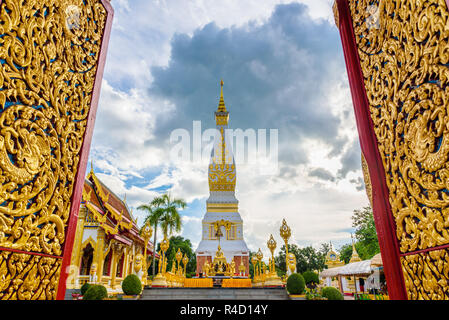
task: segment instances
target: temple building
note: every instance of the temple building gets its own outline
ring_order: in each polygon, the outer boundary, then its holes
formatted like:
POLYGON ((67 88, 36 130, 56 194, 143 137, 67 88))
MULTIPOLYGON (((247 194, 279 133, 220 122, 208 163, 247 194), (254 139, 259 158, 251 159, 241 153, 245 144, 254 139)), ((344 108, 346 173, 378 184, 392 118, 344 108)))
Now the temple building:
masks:
POLYGON ((108 292, 113 293, 121 292, 121 283, 128 274, 137 274, 144 282, 146 278, 144 259, 153 255, 153 244, 147 238, 147 243, 139 233, 139 229, 133 216, 126 203, 126 196, 123 201, 116 195, 103 183, 98 178, 91 169, 84 183, 81 203, 72 253, 67 289, 79 289, 85 282, 103 284, 107 288, 108 292), (145 256, 145 246, 147 251, 145 256))
POLYGON ((231 148, 232 144, 225 132, 228 127, 229 115, 224 102, 223 93, 223 81, 221 81, 221 91, 218 109, 215 113, 215 117, 217 132, 208 170, 208 178, 210 195, 206 203, 207 207, 206 212, 202 221, 202 238, 196 250, 197 264, 197 273, 202 275, 204 263, 212 264, 213 260, 220 248, 223 255, 229 265, 233 262, 237 270, 245 270, 244 274, 249 275, 249 251, 247 246, 243 237, 243 221, 238 211, 238 201, 235 196, 236 178, 236 169, 234 157, 231 148))

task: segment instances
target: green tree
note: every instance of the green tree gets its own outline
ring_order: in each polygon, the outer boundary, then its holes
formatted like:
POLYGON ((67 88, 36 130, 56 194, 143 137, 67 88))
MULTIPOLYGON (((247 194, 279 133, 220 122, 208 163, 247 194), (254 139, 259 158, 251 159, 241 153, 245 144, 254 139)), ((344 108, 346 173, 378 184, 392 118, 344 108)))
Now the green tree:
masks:
POLYGON ((178 211, 178 208, 184 209, 186 206, 186 202, 182 199, 176 199, 172 198, 169 194, 165 194, 160 197, 154 199, 158 207, 162 208, 164 212, 160 219, 161 226, 164 236, 172 235, 173 231, 180 232, 182 225, 181 217, 178 211))
MULTIPOLYGON (((189 260, 187 264, 186 271, 187 276, 191 277, 191 275, 196 273, 196 255, 192 247, 191 241, 180 236, 172 236, 169 240, 169 247, 167 251, 167 271, 171 271, 173 261, 176 261, 175 256, 179 248, 183 255, 187 255, 189 260)), ((158 245, 158 252, 160 249, 160 242, 158 245)), ((181 263, 182 267, 183 265, 182 261, 181 263)))
MULTIPOLYGON (((359 257, 363 260, 371 259, 374 255, 380 252, 380 250, 377 236, 372 209, 368 206, 360 210, 354 210, 352 218, 353 223, 352 225, 355 229, 355 237, 358 241, 355 242, 355 247, 359 257)), ((352 244, 345 244, 340 249, 340 255, 341 259, 348 263, 352 255, 352 244)))
MULTIPOLYGON (((144 211, 148 214, 147 215, 144 221, 144 225, 148 223, 153 227, 154 235, 153 244, 153 248, 157 247, 156 246, 157 236, 157 231, 159 223, 161 218, 164 213, 163 208, 158 207, 156 203, 155 199, 154 198, 153 201, 148 204, 143 204, 141 205, 136 209, 144 211)), ((152 263, 152 271, 153 277, 155 274, 155 263, 156 259, 154 258, 155 254, 155 252, 153 252, 152 263)))
POLYGON ((363 247, 362 252, 358 252, 365 257, 361 259, 370 259, 376 254, 380 252, 377 234, 374 221, 373 212, 370 206, 367 206, 360 210, 354 210, 354 213, 352 217, 353 224, 352 225, 355 229, 355 237, 362 246, 363 247))
MULTIPOLYGON (((160 225, 165 236, 167 233, 172 234, 173 230, 179 232, 182 226, 181 217, 178 211, 178 208, 184 209, 186 206, 186 202, 182 199, 174 199, 168 194, 163 194, 162 196, 156 197, 148 204, 144 204, 138 207, 139 210, 147 211, 147 215, 143 224, 148 223, 154 227, 154 246, 156 246, 157 232, 158 225, 160 225)), ((152 263, 153 271, 153 277, 155 274, 155 261, 154 257, 152 263)))
MULTIPOLYGON (((298 247, 296 244, 288 244, 288 250, 295 255, 296 259, 296 273, 302 273, 306 271, 321 270, 325 269, 325 259, 328 249, 327 244, 322 244, 320 250, 317 250, 311 246, 303 248, 298 247)), ((278 273, 281 275, 285 274, 286 270, 285 255, 286 255, 285 248, 284 244, 275 259, 276 265, 280 272, 278 273)))

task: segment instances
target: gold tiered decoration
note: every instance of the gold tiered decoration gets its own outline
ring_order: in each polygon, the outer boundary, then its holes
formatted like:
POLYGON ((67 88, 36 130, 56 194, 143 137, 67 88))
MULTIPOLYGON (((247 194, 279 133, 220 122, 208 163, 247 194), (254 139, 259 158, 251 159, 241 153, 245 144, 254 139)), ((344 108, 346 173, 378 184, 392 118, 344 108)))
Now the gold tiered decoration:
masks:
POLYGON ((168 240, 166 234, 160 244, 161 252, 159 252, 160 259, 159 264, 158 273, 153 280, 151 284, 152 287, 183 287, 186 278, 185 271, 186 266, 188 262, 188 259, 186 255, 184 257, 179 247, 172 264, 172 270, 168 272, 166 271, 167 265, 167 259, 166 252, 168 249, 170 244, 168 240), (181 265, 181 260, 184 264, 184 269, 181 265))
POLYGON ((258 252, 252 258, 252 262, 254 266, 254 273, 253 286, 257 287, 261 287, 264 285, 265 277, 266 277, 265 272, 265 265, 262 261, 263 257, 263 254, 260 248, 259 248, 258 252))
MULTIPOLYGON (((448 73, 449 55, 446 50, 449 45, 449 16, 446 2, 442 0, 408 1, 404 0, 382 1, 361 0, 348 1, 353 23, 354 37, 357 44, 361 67, 379 152, 385 172, 391 210, 394 217, 399 248, 402 254, 449 244, 449 178, 448 163, 449 147, 448 104, 447 93, 449 81, 448 73), (374 6, 377 10, 369 10, 374 6)), ((448 263, 431 256, 447 257, 438 253, 446 250, 436 250, 437 252, 418 253, 401 257, 409 297, 413 299, 449 299, 447 272, 441 266, 448 263)))
POLYGON ((151 284, 148 282, 147 273, 148 268, 147 263, 147 249, 148 243, 153 232, 153 230, 149 223, 146 223, 143 228, 141 232, 141 234, 143 238, 145 243, 144 248, 144 255, 143 268, 144 272, 141 280, 143 286, 151 284))
POLYGON ((281 278, 277 275, 275 267, 274 252, 275 249, 277 244, 275 240, 271 234, 270 238, 267 242, 267 246, 269 249, 271 253, 271 258, 269 262, 269 272, 264 282, 264 286, 282 286, 282 282, 281 278))
POLYGON ((296 257, 293 253, 289 253, 288 248, 288 241, 291 235, 291 230, 284 219, 283 218, 282 224, 280 228, 280 235, 284 241, 285 242, 286 254, 286 268, 287 272, 294 273, 296 269, 296 257))
POLYGON ((2 0, 0 7, 0 168, 1 175, 0 196, 0 247, 54 256, 54 258, 1 251, 2 259, 0 263, 0 299, 54 299, 59 277, 63 246, 65 242, 73 189, 80 159, 80 155, 89 114, 107 14, 105 7, 97 0, 30 0, 26 1, 2 0), (16 260, 18 264, 6 264, 16 260))
POLYGON ((212 158, 212 162, 209 167, 209 187, 210 191, 235 191, 236 179, 236 172, 232 157, 226 144, 225 135, 225 126, 227 126, 229 117, 229 113, 226 109, 223 97, 223 81, 221 81, 221 93, 220 100, 217 112, 215 114, 217 126, 220 126, 220 141, 214 149, 214 157, 212 158))
POLYGON ((221 249, 220 245, 219 245, 213 260, 211 264, 206 260, 202 270, 206 277, 209 277, 217 275, 221 275, 225 276, 234 277, 235 273, 235 263, 233 258, 231 263, 227 263, 227 261, 221 249))

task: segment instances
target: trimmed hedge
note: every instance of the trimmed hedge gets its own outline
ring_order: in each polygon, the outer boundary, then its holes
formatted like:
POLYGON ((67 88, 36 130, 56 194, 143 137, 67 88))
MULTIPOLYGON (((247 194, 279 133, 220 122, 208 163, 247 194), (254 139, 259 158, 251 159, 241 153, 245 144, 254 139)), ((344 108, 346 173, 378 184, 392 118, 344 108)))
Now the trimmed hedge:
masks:
POLYGON ((304 292, 305 286, 305 281, 302 275, 297 273, 292 273, 288 278, 286 288, 287 286, 287 291, 291 294, 301 294, 304 292))
POLYGON ((90 284, 86 282, 86 283, 83 284, 80 290, 81 290, 81 295, 84 295, 91 286, 90 284))
POLYGON ((140 294, 142 289, 142 285, 140 280, 135 274, 131 274, 126 277, 125 278, 122 283, 122 289, 124 294, 127 295, 136 295, 140 294))
POLYGON ((83 300, 103 300, 103 299, 108 297, 107 291, 105 287, 102 285, 91 285, 83 297, 83 300))
POLYGON ((319 278, 318 274, 312 271, 305 271, 302 275, 305 281, 306 286, 311 287, 315 287, 315 285, 319 283, 319 278))
POLYGON ((321 295, 325 297, 329 300, 344 300, 344 298, 340 291, 337 289, 333 287, 324 287, 321 291, 321 295))

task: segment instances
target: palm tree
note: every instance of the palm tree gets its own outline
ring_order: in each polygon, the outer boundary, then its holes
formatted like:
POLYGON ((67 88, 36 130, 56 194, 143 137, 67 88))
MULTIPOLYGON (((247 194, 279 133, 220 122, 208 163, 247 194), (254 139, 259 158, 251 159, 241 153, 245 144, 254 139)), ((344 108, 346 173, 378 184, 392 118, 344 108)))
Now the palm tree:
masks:
POLYGON ((182 225, 181 217, 178 211, 178 208, 184 209, 186 206, 186 202, 182 199, 174 199, 168 194, 163 194, 158 202, 163 209, 164 213, 160 220, 161 222, 161 227, 164 233, 164 237, 173 233, 173 231, 180 232, 182 225))
POLYGON ((178 232, 181 230, 182 223, 181 222, 181 218, 178 211, 178 207, 182 209, 186 207, 186 202, 181 199, 172 199, 169 194, 163 194, 162 196, 156 197, 148 204, 143 204, 137 208, 144 211, 148 213, 143 224, 149 223, 154 228, 153 257, 153 261, 152 265, 153 277, 155 274, 155 261, 154 256, 156 248, 157 228, 160 222, 165 237, 168 231, 173 232, 173 229, 178 232))

